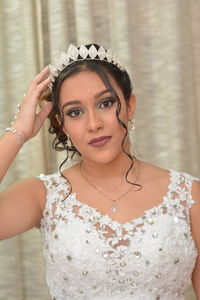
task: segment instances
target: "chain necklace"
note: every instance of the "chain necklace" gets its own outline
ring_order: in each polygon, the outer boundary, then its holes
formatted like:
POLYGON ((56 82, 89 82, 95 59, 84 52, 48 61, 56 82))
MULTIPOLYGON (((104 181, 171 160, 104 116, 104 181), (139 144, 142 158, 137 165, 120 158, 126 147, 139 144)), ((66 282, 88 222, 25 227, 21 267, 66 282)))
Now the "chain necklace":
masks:
MULTIPOLYGON (((113 199, 107 196, 101 191, 91 182, 90 181, 86 176, 83 171, 82 166, 82 160, 80 163, 80 170, 81 174, 83 177, 89 184, 90 185, 99 193, 104 196, 104 198, 108 199, 108 200, 112 201, 112 203, 110 207, 110 208, 112 212, 116 212, 119 211, 119 206, 116 202, 123 198, 126 195, 132 190, 134 186, 133 185, 124 193, 120 196, 115 199, 113 199)), ((139 168, 137 176, 135 182, 136 183, 138 179, 140 172, 140 168, 139 168)))

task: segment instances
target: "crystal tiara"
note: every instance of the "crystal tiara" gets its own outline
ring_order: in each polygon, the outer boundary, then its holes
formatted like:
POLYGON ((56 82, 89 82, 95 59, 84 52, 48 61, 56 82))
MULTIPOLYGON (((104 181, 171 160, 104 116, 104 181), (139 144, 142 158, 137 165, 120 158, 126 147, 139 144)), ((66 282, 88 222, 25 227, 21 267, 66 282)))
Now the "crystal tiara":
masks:
POLYGON ((50 71, 49 77, 51 80, 50 85, 49 83, 49 88, 52 89, 53 83, 54 82, 56 77, 68 66, 77 61, 86 60, 98 60, 105 61, 109 63, 113 64, 123 71, 125 69, 121 66, 119 58, 113 55, 111 50, 106 50, 102 45, 98 50, 95 45, 92 44, 88 50, 86 46, 82 45, 78 48, 72 44, 70 44, 67 53, 63 52, 61 52, 60 58, 55 61, 55 65, 49 65, 50 71))

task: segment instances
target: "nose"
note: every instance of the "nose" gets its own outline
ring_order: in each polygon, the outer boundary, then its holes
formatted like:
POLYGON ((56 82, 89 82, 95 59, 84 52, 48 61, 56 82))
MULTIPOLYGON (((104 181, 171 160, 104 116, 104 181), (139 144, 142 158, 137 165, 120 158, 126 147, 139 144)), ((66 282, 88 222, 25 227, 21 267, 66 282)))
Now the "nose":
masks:
POLYGON ((101 117, 98 112, 91 111, 89 112, 88 113, 88 117, 86 123, 87 121, 87 128, 89 132, 95 132, 102 128, 103 128, 103 121, 101 117))

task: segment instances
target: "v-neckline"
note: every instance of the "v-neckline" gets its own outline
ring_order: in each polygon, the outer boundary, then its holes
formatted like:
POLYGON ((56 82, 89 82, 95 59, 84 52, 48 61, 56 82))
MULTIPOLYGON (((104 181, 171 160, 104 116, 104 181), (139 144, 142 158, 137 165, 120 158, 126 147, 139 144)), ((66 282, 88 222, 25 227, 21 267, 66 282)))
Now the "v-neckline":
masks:
MULTIPOLYGON (((133 218, 129 221, 122 223, 117 220, 113 220, 111 216, 108 214, 102 214, 99 209, 83 202, 79 200, 78 200, 76 192, 72 192, 66 199, 66 202, 69 197, 70 197, 70 200, 74 201, 77 205, 83 208, 85 207, 90 210, 95 212, 96 216, 98 216, 100 218, 106 218, 108 219, 110 223, 114 224, 122 228, 124 228, 131 225, 131 224, 135 224, 142 220, 148 215, 150 215, 152 211, 158 210, 162 207, 168 199, 168 195, 170 191, 170 186, 172 182, 172 178, 174 170, 172 169, 168 169, 169 173, 169 182, 167 186, 167 192, 162 197, 162 201, 158 204, 148 209, 144 210, 143 214, 140 216, 133 218)), ((68 187, 68 180, 64 178, 63 177, 60 173, 58 173, 61 179, 62 178, 63 180, 65 185, 68 187)))

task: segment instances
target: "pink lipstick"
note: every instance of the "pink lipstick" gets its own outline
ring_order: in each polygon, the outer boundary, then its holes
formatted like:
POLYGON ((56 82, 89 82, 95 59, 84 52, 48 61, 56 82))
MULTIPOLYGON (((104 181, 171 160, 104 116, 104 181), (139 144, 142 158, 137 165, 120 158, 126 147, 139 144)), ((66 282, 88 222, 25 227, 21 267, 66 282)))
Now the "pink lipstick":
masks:
POLYGON ((89 145, 93 146, 94 147, 101 147, 105 145, 106 143, 110 141, 111 137, 112 136, 103 136, 101 137, 95 138, 91 140, 90 139, 89 145))

